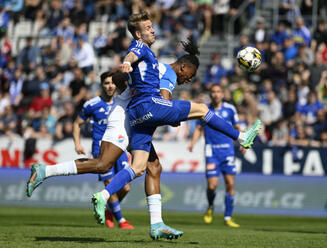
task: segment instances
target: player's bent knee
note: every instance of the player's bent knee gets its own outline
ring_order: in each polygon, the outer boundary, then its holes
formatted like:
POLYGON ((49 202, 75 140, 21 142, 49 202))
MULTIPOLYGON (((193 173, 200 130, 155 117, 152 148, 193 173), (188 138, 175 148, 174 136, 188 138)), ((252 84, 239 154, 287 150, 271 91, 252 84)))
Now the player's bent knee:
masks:
POLYGON ((150 177, 155 177, 160 176, 160 175, 162 171, 162 167, 160 163, 158 162, 154 162, 152 163, 148 162, 146 171, 148 175, 152 176, 150 177))
POLYGON ((113 162, 107 162, 99 160, 97 163, 97 169, 98 173, 99 173, 103 174, 107 172, 113 167, 115 163, 113 162))

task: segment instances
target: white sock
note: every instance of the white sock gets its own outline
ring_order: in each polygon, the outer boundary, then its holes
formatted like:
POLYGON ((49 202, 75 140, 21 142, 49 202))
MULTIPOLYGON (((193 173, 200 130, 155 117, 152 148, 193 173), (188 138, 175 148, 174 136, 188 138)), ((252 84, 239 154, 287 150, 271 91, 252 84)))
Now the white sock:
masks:
POLYGON ((231 219, 231 217, 229 216, 225 216, 224 219, 226 221, 231 219))
POLYGON ((245 132, 240 132, 238 139, 239 144, 240 143, 243 143, 245 141, 246 137, 246 136, 245 132))
POLYGON ((162 217, 162 212, 161 195, 159 194, 155 194, 147 197, 146 198, 147 200, 148 210, 150 214, 150 223, 151 225, 156 223, 163 222, 162 217))
POLYGON ((127 220, 123 217, 117 222, 122 223, 126 221, 127 220))
POLYGON ((107 202, 109 200, 110 196, 109 192, 105 189, 100 192, 102 196, 103 199, 107 202))
POLYGON ((77 173, 77 168, 75 162, 76 161, 67 161, 69 162, 65 162, 54 165, 47 165, 46 168, 46 174, 45 172, 46 178, 53 176, 61 176, 76 175, 77 173))

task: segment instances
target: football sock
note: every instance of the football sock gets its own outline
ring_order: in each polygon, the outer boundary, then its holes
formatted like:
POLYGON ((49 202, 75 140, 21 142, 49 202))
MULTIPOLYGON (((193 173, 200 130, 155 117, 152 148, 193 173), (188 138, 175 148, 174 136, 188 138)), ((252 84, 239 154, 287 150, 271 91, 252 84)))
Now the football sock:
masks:
POLYGON ((228 220, 232 215, 232 213, 234 205, 234 195, 232 195, 226 192, 225 197, 225 212, 224 217, 225 215, 225 220, 228 220))
MULTIPOLYGON (((127 167, 127 168, 121 170, 115 175, 113 179, 105 188, 109 193, 111 195, 115 193, 125 186, 128 183, 135 179, 136 175, 134 171, 131 167, 127 167)), ((110 198, 106 199, 105 198, 103 199, 107 200, 110 198)))
POLYGON ((209 125, 209 126, 217 131, 221 132, 235 140, 237 140, 240 134, 240 132, 222 118, 217 115, 213 112, 209 110, 205 117, 203 121, 209 125))
POLYGON ((119 201, 114 202, 108 203, 108 205, 115 218, 118 221, 116 222, 121 222, 119 221, 124 218, 123 217, 122 215, 119 201))
POLYGON ((207 189, 207 198, 209 206, 209 207, 213 207, 214 200, 216 195, 216 191, 214 191, 207 189))
POLYGON ((163 222, 162 217, 162 210, 161 195, 159 194, 155 194, 146 197, 147 201, 148 209, 150 216, 150 225, 158 223, 163 222))
POLYGON ((46 166, 45 175, 46 178, 53 176, 61 176, 76 175, 77 173, 77 168, 75 162, 76 161, 67 161, 69 162, 65 162, 54 165, 48 165, 46 166))

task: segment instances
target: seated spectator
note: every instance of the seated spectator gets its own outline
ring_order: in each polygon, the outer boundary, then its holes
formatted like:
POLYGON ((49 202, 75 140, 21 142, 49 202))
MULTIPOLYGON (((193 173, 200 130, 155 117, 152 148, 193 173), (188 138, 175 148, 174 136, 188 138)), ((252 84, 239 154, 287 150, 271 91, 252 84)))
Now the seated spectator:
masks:
POLYGON ((3 134, 12 137, 16 131, 17 120, 17 116, 13 109, 11 105, 7 105, 4 109, 2 116, 0 116, 0 134, 3 134))
POLYGON ((303 104, 298 104, 297 106, 297 110, 296 110, 299 114, 304 123, 308 124, 312 124, 316 122, 317 118, 317 113, 319 109, 323 109, 323 107, 322 103, 318 101, 317 96, 315 91, 310 91, 307 98, 307 103, 302 105, 303 104))
POLYGON ((321 133, 325 131, 327 131, 327 124, 326 113, 323 109, 319 109, 317 112, 317 119, 315 123, 314 122, 312 126, 313 128, 313 135, 314 139, 318 140, 321 133))
POLYGON ((289 67, 291 67, 295 64, 294 63, 290 64, 290 61, 293 61, 296 57, 298 55, 298 51, 294 43, 293 37, 289 36, 284 39, 283 50, 283 52, 285 57, 285 61, 289 67))
POLYGON ((5 36, 6 32, 7 34, 8 24, 10 19, 9 14, 8 14, 6 9, 5 6, 1 5, 0 6, 0 39, 5 36))
POLYGON ((74 30, 72 26, 71 25, 71 21, 69 17, 65 17, 56 28, 54 31, 54 36, 58 37, 62 37, 64 38, 64 42, 71 41, 73 41, 72 40, 74 36, 74 30))
POLYGON ((58 121, 56 125, 56 134, 55 138, 59 140, 61 140, 67 138, 72 138, 73 124, 74 121, 76 117, 75 110, 75 109, 72 103, 70 102, 66 102, 64 106, 65 112, 64 110, 65 113, 58 121))
POLYGON ((62 4, 61 0, 52 0, 50 3, 50 10, 46 13, 48 13, 46 26, 49 30, 50 33, 57 27, 64 18, 64 13, 62 9, 62 4))
POLYGON ((263 17, 257 17, 257 18, 256 22, 257 26, 254 31, 251 38, 252 42, 256 43, 258 42, 260 43, 267 42, 269 37, 268 38, 268 33, 265 27, 265 21, 263 17))
POLYGON ((280 120, 275 127, 272 132, 272 138, 270 144, 274 146, 285 146, 288 144, 289 136, 288 122, 285 120, 280 120))
POLYGON ((23 87, 23 83, 22 72, 20 69, 16 69, 15 73, 14 74, 14 78, 10 83, 9 94, 10 92, 10 102, 13 106, 18 107, 23 97, 22 91, 23 87))
POLYGON ((260 118, 263 123, 265 126, 268 133, 268 138, 271 137, 272 131, 275 125, 280 119, 282 116, 282 106, 280 101, 277 96, 276 98, 275 92, 271 90, 271 91, 268 92, 268 99, 267 103, 261 104, 259 106, 260 114, 260 118))
POLYGON ((45 82, 44 82, 40 84, 40 95, 33 98, 32 102, 29 109, 30 111, 30 115, 32 118, 39 117, 44 108, 48 108, 50 109, 52 105, 52 98, 51 100, 49 85, 45 82))
POLYGON ((302 147, 309 146, 310 142, 310 140, 308 136, 305 131, 304 127, 301 125, 297 125, 296 128, 295 135, 290 137, 290 144, 293 146, 300 146, 302 147))
POLYGON ((84 23, 88 23, 89 22, 89 18, 86 11, 85 10, 83 5, 83 1, 74 1, 75 4, 73 9, 71 9, 69 17, 70 17, 70 20, 72 20, 72 24, 75 26, 79 26, 84 23))
MULTIPOLYGON (((311 89, 315 89, 319 83, 323 75, 323 71, 327 71, 327 66, 324 62, 323 64, 322 55, 318 50, 315 54, 314 63, 309 67, 310 73, 310 84, 309 84, 311 89)), ((324 74, 326 77, 327 75, 327 74, 324 74)))
POLYGON ((304 25, 304 22, 302 18, 297 18, 296 21, 296 27, 293 31, 292 33, 294 38, 295 46, 298 47, 301 45, 303 45, 310 46, 311 40, 311 33, 309 29, 304 25))
POLYGON ((106 54, 107 47, 107 43, 108 37, 105 35, 102 27, 101 26, 98 30, 98 34, 97 35, 94 39, 93 42, 93 46, 95 51, 98 56, 102 56, 106 54))
POLYGON ((276 52, 274 56, 272 58, 272 62, 271 66, 269 66, 262 71, 263 78, 269 79, 270 80, 275 83, 274 84, 274 88, 275 87, 282 85, 286 85, 287 81, 287 66, 286 68, 285 63, 284 54, 281 52, 276 52))
POLYGON ((289 89, 288 92, 288 97, 286 102, 284 102, 283 107, 283 116, 286 120, 290 120, 292 121, 294 116, 296 112, 297 99, 297 95, 295 91, 296 90, 289 89))
POLYGON ((314 31, 313 36, 311 43, 311 47, 312 51, 316 51, 316 50, 320 45, 321 44, 327 41, 327 31, 325 23, 326 22, 322 19, 318 21, 318 25, 316 30, 314 31))
POLYGON ((325 110, 327 107, 327 70, 321 73, 321 78, 318 85, 317 85, 316 89, 318 100, 323 103, 325 110))
POLYGON ((16 63, 18 67, 22 69, 27 74, 35 70, 35 69, 40 58, 41 52, 40 48, 34 45, 33 46, 33 41, 32 37, 28 37, 26 41, 27 43, 25 47, 19 52, 16 63))
POLYGON ((271 36, 270 38, 271 42, 275 42, 278 46, 281 49, 284 42, 285 38, 289 37, 288 36, 285 25, 285 23, 281 21, 282 22, 279 22, 277 29, 271 36))
POLYGON ((82 69, 85 75, 90 72, 93 68, 95 63, 95 58, 94 51, 91 45, 87 42, 81 37, 78 38, 78 43, 73 53, 73 58, 77 61, 78 65, 78 67, 82 69))
POLYGON ((79 111, 82 107, 86 99, 87 94, 87 90, 83 74, 81 69, 79 68, 75 68, 74 71, 74 77, 72 81, 70 82, 69 87, 71 91, 71 95, 73 99, 73 101, 76 107, 76 110, 79 111))
POLYGON ((203 83, 205 87, 205 88, 209 90, 212 84, 219 84, 222 77, 225 77, 227 74, 227 72, 221 64, 220 62, 220 58, 219 54, 213 54, 212 57, 212 61, 210 65, 208 66, 207 67, 203 83))

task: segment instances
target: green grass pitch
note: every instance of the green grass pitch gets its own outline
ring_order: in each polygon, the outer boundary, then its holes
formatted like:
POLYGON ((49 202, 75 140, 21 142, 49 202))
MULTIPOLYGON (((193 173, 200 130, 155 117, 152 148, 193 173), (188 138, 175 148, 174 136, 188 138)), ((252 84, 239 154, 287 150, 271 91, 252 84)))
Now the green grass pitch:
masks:
POLYGON ((243 215, 235 214, 235 218, 241 226, 238 230, 225 227, 222 222, 222 214, 215 215, 214 223, 209 225, 202 223, 202 214, 180 212, 164 211, 165 222, 173 227, 184 231, 184 236, 177 240, 165 240, 153 241, 149 236, 149 219, 146 211, 124 211, 124 216, 137 228, 133 230, 122 230, 117 228, 111 229, 96 224, 90 209, 80 208, 42 208, 20 207, 0 207, 0 248, 39 247, 90 247, 94 248, 103 247, 179 247, 245 247, 254 248, 258 247, 295 248, 303 247, 307 248, 322 247, 327 247, 327 218, 292 217, 243 215))

